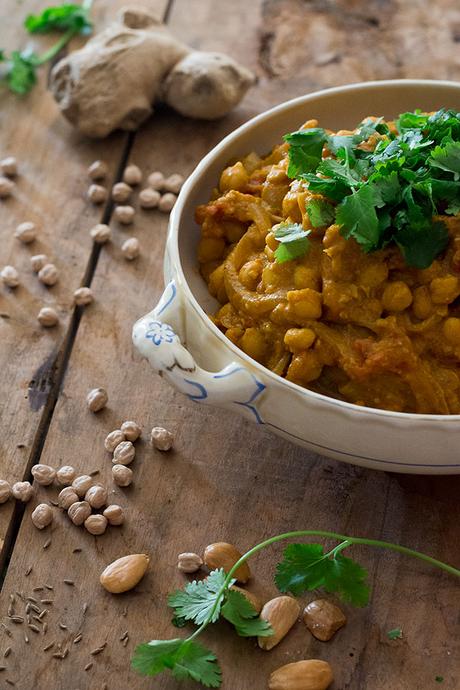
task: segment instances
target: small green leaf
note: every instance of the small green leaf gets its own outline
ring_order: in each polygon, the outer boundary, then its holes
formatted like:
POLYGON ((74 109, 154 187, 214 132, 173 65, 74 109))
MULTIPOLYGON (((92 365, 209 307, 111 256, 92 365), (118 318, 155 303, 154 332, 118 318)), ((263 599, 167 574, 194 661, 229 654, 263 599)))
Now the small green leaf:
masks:
POLYGON ((81 33, 87 33, 91 31, 92 24, 88 16, 88 11, 80 5, 69 3, 63 3, 62 5, 49 7, 44 10, 38 15, 29 15, 26 19, 24 23, 25 28, 31 33, 47 33, 55 31, 65 32, 71 29, 81 33))
POLYGON ((431 166, 439 168, 445 171, 454 173, 454 180, 459 180, 460 176, 460 141, 452 141, 443 146, 437 146, 431 153, 431 158, 430 160, 431 166))
POLYGON ((296 223, 283 223, 273 227, 275 237, 280 243, 275 252, 275 258, 278 263, 283 263, 303 256, 308 252, 310 245, 308 238, 310 230, 305 231, 301 225, 296 223))
POLYGON ((325 200, 312 198, 307 202, 306 209, 311 223, 314 228, 327 227, 333 223, 335 219, 335 210, 334 206, 325 200))
POLYGON ((325 130, 321 128, 310 128, 291 133, 284 136, 284 140, 290 144, 289 154, 288 177, 294 178, 301 174, 315 170, 321 159, 322 150, 327 138, 325 130))
MULTIPOLYGON (((214 622, 218 620, 220 614, 220 610, 224 597, 224 593, 219 593, 223 586, 226 576, 224 571, 221 569, 212 571, 206 579, 201 581, 193 581, 187 584, 183 590, 178 590, 169 595, 168 600, 168 605, 174 609, 175 615, 178 619, 190 620, 199 625, 206 621, 215 605, 215 609, 210 622, 214 622)), ((229 586, 234 583, 233 579, 229 586)))
POLYGON ((226 601, 221 610, 221 615, 234 625, 237 634, 244 637, 259 636, 268 636, 274 633, 268 623, 259 617, 257 613, 248 600, 240 592, 233 590, 226 591, 226 601))
POLYGON ((431 224, 431 228, 427 230, 422 227, 408 224, 396 233, 395 240, 400 247, 406 262, 410 266, 421 269, 428 268, 434 260, 447 246, 449 239, 447 228, 443 222, 438 221, 431 224))
POLYGON ((336 222, 343 227, 341 231, 344 237, 348 239, 352 237, 361 245, 364 251, 370 251, 377 248, 379 239, 379 229, 378 220, 375 207, 376 205, 374 194, 372 188, 368 185, 364 185, 360 189, 344 199, 337 208, 336 213, 336 222))
POLYGON ((6 78, 7 83, 10 90, 19 95, 26 95, 33 87, 37 82, 35 62, 38 58, 34 53, 23 51, 24 52, 13 51, 10 58, 6 78))
POLYGON ((387 633, 387 638, 391 640, 402 639, 403 635, 401 628, 394 628, 396 629, 389 630, 387 633))

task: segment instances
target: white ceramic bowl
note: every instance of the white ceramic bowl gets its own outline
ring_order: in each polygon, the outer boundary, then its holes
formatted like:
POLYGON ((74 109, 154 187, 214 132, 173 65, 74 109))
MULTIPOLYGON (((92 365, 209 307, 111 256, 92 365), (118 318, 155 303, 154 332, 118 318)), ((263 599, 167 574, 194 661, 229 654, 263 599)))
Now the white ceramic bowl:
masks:
POLYGON ((211 191, 228 161, 254 150, 261 154, 269 152, 285 133, 296 129, 308 118, 317 118, 322 126, 334 129, 353 127, 367 115, 391 117, 416 108, 429 111, 445 106, 460 110, 460 83, 414 80, 398 80, 356 84, 313 93, 282 104, 254 118, 229 135, 202 160, 184 185, 171 217, 165 260, 166 289, 158 305, 135 324, 133 331, 134 344, 156 371, 192 400, 237 411, 256 424, 263 424, 279 435, 318 453, 361 466, 389 471, 431 474, 460 474, 460 414, 451 416, 399 413, 362 407, 330 398, 305 389, 274 374, 247 356, 227 339, 208 317, 217 307, 198 271, 197 260, 198 227, 194 221, 195 206, 208 201, 211 191))

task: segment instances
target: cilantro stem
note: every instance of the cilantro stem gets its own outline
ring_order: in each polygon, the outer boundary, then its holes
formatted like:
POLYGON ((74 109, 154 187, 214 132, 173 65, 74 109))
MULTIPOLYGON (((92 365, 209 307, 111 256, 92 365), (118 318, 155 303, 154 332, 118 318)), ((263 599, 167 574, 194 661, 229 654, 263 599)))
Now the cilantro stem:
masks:
POLYGON ((65 46, 80 30, 73 28, 65 32, 59 40, 54 44, 44 53, 35 60, 34 61, 34 65, 38 67, 53 59, 65 46))

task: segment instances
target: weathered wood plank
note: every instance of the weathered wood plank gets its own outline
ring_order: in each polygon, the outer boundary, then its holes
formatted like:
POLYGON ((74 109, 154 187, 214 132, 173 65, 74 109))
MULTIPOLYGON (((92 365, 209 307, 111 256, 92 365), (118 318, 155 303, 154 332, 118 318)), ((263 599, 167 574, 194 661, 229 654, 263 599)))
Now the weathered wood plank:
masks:
MULTIPOLYGON (((102 687, 105 681, 111 690, 154 687, 169 690, 196 688, 194 683, 179 683, 165 676, 150 682, 129 672, 129 659, 137 642, 185 633, 172 628, 165 594, 185 581, 175 569, 176 554, 184 550, 201 550, 211 541, 226 539, 245 549, 266 536, 290 529, 321 528, 401 542, 455 564, 458 554, 452 546, 458 543, 458 479, 399 477, 348 466, 315 457, 226 413, 200 408, 172 392, 133 352, 130 340, 131 322, 153 304, 162 290, 162 254, 167 220, 156 212, 140 212, 132 229, 115 228, 114 243, 101 254, 93 282, 97 300, 83 315, 64 384, 42 455, 42 463, 75 465, 81 473, 99 467, 99 480, 112 488, 110 456, 103 450, 104 435, 127 418, 137 419, 146 429, 160 423, 176 432, 175 452, 167 456, 153 451, 145 441, 137 448, 134 486, 128 490, 114 489, 113 499, 127 508, 127 524, 95 539, 69 523, 65 515, 57 516, 48 550, 41 549, 49 530, 39 534, 31 525, 27 509, 0 600, 0 612, 6 612, 9 593, 18 587, 28 592, 48 581, 56 588, 46 637, 32 636, 27 649, 19 626, 14 627, 14 653, 7 659, 8 675, 24 690, 40 687, 102 687), (134 592, 118 597, 109 596, 98 585, 99 573, 107 562, 127 552, 149 552, 153 561, 148 575, 134 592), (94 417, 85 408, 85 392, 95 386, 106 386, 110 397, 108 408, 94 417), (69 643, 82 626, 83 638, 62 661, 40 651, 49 639, 69 643), (126 263, 120 253, 121 240, 132 234, 139 237, 143 252, 136 262, 126 263), (84 671, 92 650, 107 639, 108 645, 88 671, 84 671), (131 638, 124 648, 118 638, 128 629, 131 638), (77 581, 75 590, 62 583, 69 576, 77 581), (90 604, 83 627, 82 604, 90 604), (58 629, 59 620, 65 622, 69 631, 58 629), (34 568, 27 578, 23 575, 32 563, 34 568)), ((336 674, 335 690, 435 687, 435 675, 444 676, 443 689, 456 690, 460 651, 458 609, 460 601, 457 583, 420 565, 389 554, 357 550, 355 555, 369 570, 374 592, 371 608, 349 611, 349 624, 329 645, 315 641, 300 623, 280 646, 269 653, 259 651, 252 641, 238 639, 225 625, 209 632, 202 640, 217 652, 224 669, 224 690, 264 690, 269 672, 287 661, 313 657, 329 659, 336 674), (398 626, 404 630, 404 640, 390 643, 385 632, 398 626)), ((260 84, 231 117, 219 123, 191 123, 163 111, 137 136, 131 158, 145 169, 188 174, 207 149, 250 113, 299 93, 310 85, 307 78, 291 74, 283 81, 262 74, 260 84)), ((257 69, 261 33, 269 25, 281 35, 300 20, 298 14, 286 14, 287 3, 246 3, 236 0, 231 4, 177 0, 170 20, 175 30, 198 48, 225 50, 257 69)), ((254 589, 267 597, 276 593, 271 579, 279 548, 261 555, 254 563, 254 589)), ((305 24, 317 5, 313 3, 294 3, 305 24)), ((35 502, 51 495, 41 488, 35 502)))

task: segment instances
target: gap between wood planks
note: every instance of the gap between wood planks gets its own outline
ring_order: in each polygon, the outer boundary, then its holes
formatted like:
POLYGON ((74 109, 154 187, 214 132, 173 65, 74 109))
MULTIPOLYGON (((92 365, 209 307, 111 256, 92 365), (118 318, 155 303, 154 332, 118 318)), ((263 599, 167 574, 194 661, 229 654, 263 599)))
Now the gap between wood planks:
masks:
MULTIPOLYGON (((71 355, 82 315, 85 307, 74 307, 67 331, 63 342, 54 358, 53 365, 46 370, 51 373, 52 380, 37 431, 35 435, 23 480, 33 481, 30 468, 39 463, 47 435, 71 355)), ((13 515, 6 533, 0 565, 0 593, 3 588, 3 584, 25 511, 26 505, 16 503, 13 515)), ((80 286, 90 287, 102 248, 100 244, 93 244, 80 286)), ((127 163, 136 137, 136 132, 128 132, 114 179, 113 184, 121 181, 127 163)), ((110 223, 115 203, 109 198, 104 208, 100 222, 106 224, 110 223)), ((168 23, 174 4, 174 0, 169 0, 163 14, 163 23, 168 23)), ((32 379, 29 385, 29 390, 38 384, 32 379)))

